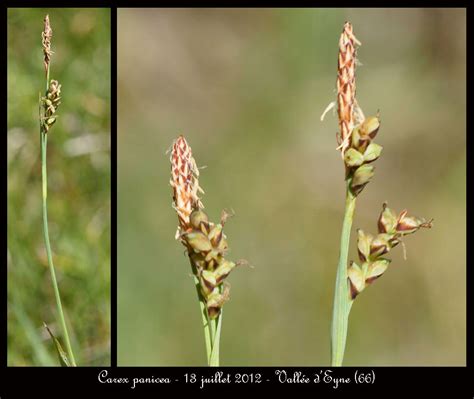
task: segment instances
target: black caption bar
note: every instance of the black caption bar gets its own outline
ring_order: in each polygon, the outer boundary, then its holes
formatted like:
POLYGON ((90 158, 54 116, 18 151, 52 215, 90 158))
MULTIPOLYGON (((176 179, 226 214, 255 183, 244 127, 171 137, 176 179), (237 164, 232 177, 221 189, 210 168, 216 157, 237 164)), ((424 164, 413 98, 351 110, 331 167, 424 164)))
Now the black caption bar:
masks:
POLYGON ((66 368, 3 368, 0 386, 0 398, 23 397, 34 387, 46 389, 49 399, 64 397, 65 392, 82 397, 90 392, 105 393, 127 392, 136 395, 155 393, 175 392, 184 390, 194 392, 247 392, 268 392, 268 388, 275 388, 282 392, 306 391, 345 397, 353 393, 368 395, 387 392, 405 394, 415 387, 422 389, 425 394, 436 393, 440 390, 451 389, 458 393, 465 392, 469 395, 474 391, 469 385, 467 376, 468 368, 462 367, 409 367, 347 367, 335 368, 313 367, 168 367, 66 368))

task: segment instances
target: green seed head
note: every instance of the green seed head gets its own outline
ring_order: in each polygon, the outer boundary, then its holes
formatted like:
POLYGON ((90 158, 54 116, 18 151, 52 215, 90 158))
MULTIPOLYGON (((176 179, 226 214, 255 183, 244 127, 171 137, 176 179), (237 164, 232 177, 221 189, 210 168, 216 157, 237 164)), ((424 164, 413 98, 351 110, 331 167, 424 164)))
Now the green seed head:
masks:
POLYGON ((351 137, 351 143, 353 148, 359 148, 361 139, 359 126, 358 126, 354 128, 351 137))
POLYGON ((367 285, 368 284, 370 284, 384 273, 388 267, 389 263, 390 265, 390 260, 388 259, 381 258, 374 262, 369 265, 367 275, 365 276, 367 285))
POLYGON ((213 246, 218 246, 223 236, 222 228, 223 230, 223 228, 221 224, 216 224, 218 225, 214 225, 211 229, 208 236, 210 241, 212 242, 213 246))
POLYGON ((223 292, 221 293, 218 292, 218 289, 215 289, 209 297, 206 304, 208 312, 209 317, 212 319, 216 318, 220 313, 221 309, 224 304, 229 298, 230 285, 224 285, 223 292))
POLYGON ((364 157, 360 152, 353 148, 350 148, 345 152, 344 157, 344 161, 347 167, 353 167, 362 165, 364 161, 364 157))
POLYGON ((219 283, 225 279, 230 273, 233 270, 236 265, 235 263, 230 261, 225 260, 216 268, 215 272, 216 280, 219 283))
POLYGON ((216 262, 218 262, 222 257, 218 250, 214 249, 213 249, 209 251, 205 258, 205 261, 209 263, 208 267, 213 269, 216 262))
POLYGON ((203 296, 206 297, 210 295, 213 291, 215 288, 217 284, 215 276, 213 272, 207 270, 203 270, 201 274, 201 285, 203 296))
POLYGON ((368 138, 372 139, 375 138, 380 126, 380 121, 378 117, 374 116, 365 119, 363 123, 360 125, 359 130, 360 134, 362 138, 368 138))
POLYGON ((351 262, 351 263, 348 269, 348 276, 350 284, 350 291, 351 299, 355 299, 355 298, 365 287, 365 280, 364 275, 362 270, 355 262, 351 262))
POLYGON ((374 175, 374 165, 364 164, 356 169, 353 176, 351 183, 351 188, 355 195, 359 194, 374 175))
POLYGON ((393 236, 386 234, 378 234, 374 239, 371 244, 370 251, 370 255, 372 259, 376 259, 380 256, 388 252, 391 248, 390 240, 393 236))
POLYGON ((363 156, 364 162, 372 162, 379 158, 381 154, 383 147, 375 143, 370 143, 366 149, 363 156))
POLYGON ((383 233, 394 234, 396 233, 397 221, 397 217, 395 213, 389 208, 388 208, 386 203, 383 204, 383 209, 379 217, 378 222, 378 229, 379 233, 383 233))
POLYGON ((367 234, 362 230, 360 229, 357 231, 358 235, 358 249, 359 259, 363 262, 367 261, 370 255, 370 250, 371 244, 373 240, 373 236, 369 234, 367 234))
POLYGON ((200 209, 196 209, 191 213, 190 218, 190 222, 192 226, 196 229, 200 229, 201 227, 201 223, 207 224, 209 221, 208 217, 206 213, 200 209))
POLYGON ((206 252, 212 250, 212 246, 207 236, 200 231, 192 231, 183 235, 185 240, 189 245, 189 246, 193 248, 195 252, 206 252))

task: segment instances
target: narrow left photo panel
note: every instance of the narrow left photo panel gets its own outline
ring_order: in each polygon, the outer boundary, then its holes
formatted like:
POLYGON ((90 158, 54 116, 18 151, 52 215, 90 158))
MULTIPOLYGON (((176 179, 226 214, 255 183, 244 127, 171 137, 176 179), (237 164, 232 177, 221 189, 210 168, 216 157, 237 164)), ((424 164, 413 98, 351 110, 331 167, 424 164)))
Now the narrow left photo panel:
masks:
POLYGON ((110 366, 111 336, 111 53, 111 11, 106 8, 85 9, 63 8, 8 8, 7 13, 8 118, 7 123, 8 230, 7 255, 7 366, 110 366))

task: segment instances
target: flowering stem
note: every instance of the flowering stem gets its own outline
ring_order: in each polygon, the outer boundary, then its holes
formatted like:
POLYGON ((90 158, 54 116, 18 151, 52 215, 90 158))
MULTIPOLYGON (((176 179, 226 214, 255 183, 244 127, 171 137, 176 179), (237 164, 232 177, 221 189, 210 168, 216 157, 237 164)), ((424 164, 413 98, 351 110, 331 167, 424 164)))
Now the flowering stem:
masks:
POLYGON ((74 355, 72 349, 66 324, 61 301, 60 294, 53 263, 49 235, 47 213, 47 171, 46 164, 47 142, 47 134, 42 131, 41 136, 42 171, 42 198, 43 220, 43 230, 48 262, 54 291, 58 314, 60 319, 60 322, 62 327, 69 359, 72 365, 76 366, 74 355))
POLYGON ((341 366, 343 359, 346 341, 348 326, 348 319, 352 301, 350 298, 347 271, 347 263, 351 229, 356 201, 356 197, 350 189, 351 177, 346 179, 346 196, 345 211, 341 236, 340 249, 340 255, 336 279, 331 336, 331 366, 341 366))
POLYGON ((214 319, 209 318, 205 301, 202 297, 200 285, 199 281, 195 274, 193 274, 199 302, 200 306, 200 311, 204 332, 207 360, 209 366, 219 366, 219 349, 221 325, 222 313, 222 309, 218 318, 214 319))
POLYGON ((200 311, 204 333, 207 358, 208 365, 209 364, 212 348, 211 330, 209 321, 208 320, 207 310, 204 299, 202 297, 200 285, 199 281, 196 275, 195 267, 191 260, 191 265, 193 273, 193 276, 198 297, 200 307, 200 311))
MULTIPOLYGON (((41 98, 40 101, 40 130, 41 152, 42 176, 42 203, 43 225, 43 231, 47 256, 52 282, 56 302, 57 310, 63 332, 70 363, 72 366, 76 366, 75 360, 71 345, 63 311, 60 294, 52 258, 52 254, 49 236, 47 209, 47 133, 44 127, 43 120, 44 116, 41 112, 41 98)), ((46 72, 46 93, 48 92, 49 86, 49 65, 46 72)))
POLYGON ((170 183, 173 189, 174 208, 177 212, 179 224, 176 236, 186 248, 190 261, 199 302, 206 346, 207 362, 209 366, 219 366, 219 350, 222 322, 222 307, 229 297, 229 285, 224 280, 236 266, 243 263, 243 261, 235 263, 224 258, 228 248, 227 239, 223 231, 223 227, 230 214, 224 210, 221 215, 220 223, 212 223, 203 209, 203 205, 198 195, 202 190, 199 186, 198 176, 199 172, 190 147, 182 134, 173 143, 170 159, 171 163, 171 179, 170 183))

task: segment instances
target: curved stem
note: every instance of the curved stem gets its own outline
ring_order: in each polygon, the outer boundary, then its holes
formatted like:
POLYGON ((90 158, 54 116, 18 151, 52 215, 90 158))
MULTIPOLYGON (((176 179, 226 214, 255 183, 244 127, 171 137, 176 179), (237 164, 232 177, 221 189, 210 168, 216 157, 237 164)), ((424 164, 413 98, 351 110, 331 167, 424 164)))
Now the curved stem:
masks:
POLYGON ((336 279, 332 324, 331 339, 331 366, 341 366, 343 361, 348 327, 348 319, 352 301, 350 297, 347 269, 347 263, 350 238, 352 224, 356 201, 356 197, 352 193, 350 189, 350 177, 346 181, 346 194, 345 211, 341 236, 340 249, 340 255, 336 279))

